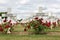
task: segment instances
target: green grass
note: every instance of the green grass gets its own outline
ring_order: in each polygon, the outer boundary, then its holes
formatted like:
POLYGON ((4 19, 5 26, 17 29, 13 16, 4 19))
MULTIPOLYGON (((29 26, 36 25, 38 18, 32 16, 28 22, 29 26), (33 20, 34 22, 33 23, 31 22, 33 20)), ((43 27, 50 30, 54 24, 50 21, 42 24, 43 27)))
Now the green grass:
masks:
MULTIPOLYGON (((42 35, 24 35, 12 34, 8 34, 0 33, 0 40, 60 40, 60 35, 44 35, 46 34, 42 35)), ((14 33, 15 32, 19 32, 23 31, 24 27, 23 27, 20 25, 16 26, 15 27, 14 33)), ((57 27, 51 30, 47 30, 49 31, 56 32, 54 31, 59 31, 60 33, 60 27, 57 27)))
POLYGON ((60 27, 56 27, 52 29, 48 29, 49 32, 60 32, 60 27))
POLYGON ((0 40, 60 40, 60 36, 55 36, 49 35, 51 36, 47 35, 19 35, 15 34, 17 35, 7 34, 0 34, 0 40))

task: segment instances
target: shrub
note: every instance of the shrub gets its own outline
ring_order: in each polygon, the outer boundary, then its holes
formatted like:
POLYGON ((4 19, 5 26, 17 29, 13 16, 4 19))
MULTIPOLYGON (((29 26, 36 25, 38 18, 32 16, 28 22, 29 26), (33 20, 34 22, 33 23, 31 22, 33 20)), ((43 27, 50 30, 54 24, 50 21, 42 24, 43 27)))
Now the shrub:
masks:
MULTIPOLYGON (((13 30, 13 26, 10 19, 8 22, 3 20, 4 21, 1 25, 0 23, 0 32, 7 33, 11 33, 13 30)), ((6 19, 5 18, 5 20, 6 20, 6 19)))
POLYGON ((31 30, 36 34, 45 33, 46 31, 46 29, 50 28, 46 26, 46 23, 42 22, 43 20, 43 18, 40 18, 40 20, 37 16, 34 21, 33 19, 30 23, 29 21, 28 25, 25 27, 27 30, 27 27, 29 31, 29 29, 33 29, 31 30), (33 31, 33 30, 34 30, 35 31, 33 31))

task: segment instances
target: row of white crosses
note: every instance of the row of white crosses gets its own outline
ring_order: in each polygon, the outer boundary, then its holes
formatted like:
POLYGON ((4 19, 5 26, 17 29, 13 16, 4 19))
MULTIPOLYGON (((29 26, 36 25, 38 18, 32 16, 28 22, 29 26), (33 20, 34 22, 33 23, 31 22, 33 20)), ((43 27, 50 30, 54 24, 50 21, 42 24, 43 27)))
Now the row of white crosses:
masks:
POLYGON ((37 17, 49 16, 42 12, 42 9, 43 11, 42 7, 39 7, 38 11, 39 12, 34 14, 33 12, 31 16, 24 20, 28 20, 31 21, 31 19, 35 20, 32 18, 37 17))
MULTIPOLYGON (((57 19, 57 18, 52 15, 54 13, 50 12, 48 13, 43 13, 43 8, 41 7, 39 7, 38 13, 34 14, 32 13, 31 17, 29 17, 26 19, 24 20, 28 20, 31 21, 31 19, 32 19, 37 16, 37 17, 44 18, 44 17, 46 18, 43 20, 47 21, 45 20, 50 21, 51 21, 51 25, 53 21, 54 22, 55 21, 56 23, 57 19)), ((51 30, 53 28, 52 24, 51 26, 51 30)))

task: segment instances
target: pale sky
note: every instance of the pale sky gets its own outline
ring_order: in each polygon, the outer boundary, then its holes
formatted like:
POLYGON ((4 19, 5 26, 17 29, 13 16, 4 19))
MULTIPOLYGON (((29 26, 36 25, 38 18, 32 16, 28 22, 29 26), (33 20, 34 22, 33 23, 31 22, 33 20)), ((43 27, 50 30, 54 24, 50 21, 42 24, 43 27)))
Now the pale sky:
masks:
POLYGON ((11 8, 13 13, 20 13, 33 12, 37 12, 38 10, 39 5, 41 8, 42 6, 44 10, 42 11, 47 12, 51 11, 55 13, 57 12, 60 13, 60 0, 0 0, 0 12, 3 11, 7 11, 7 8, 11 8))

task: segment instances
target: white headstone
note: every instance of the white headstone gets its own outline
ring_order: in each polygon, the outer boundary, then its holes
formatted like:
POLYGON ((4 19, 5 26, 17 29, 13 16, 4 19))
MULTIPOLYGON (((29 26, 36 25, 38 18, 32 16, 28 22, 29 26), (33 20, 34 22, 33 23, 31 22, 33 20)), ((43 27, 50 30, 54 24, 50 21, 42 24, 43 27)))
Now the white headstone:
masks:
POLYGON ((11 8, 7 8, 8 15, 9 14, 11 13, 11 8))
POLYGON ((41 13, 42 13, 42 7, 39 7, 39 8, 38 12, 41 13))

